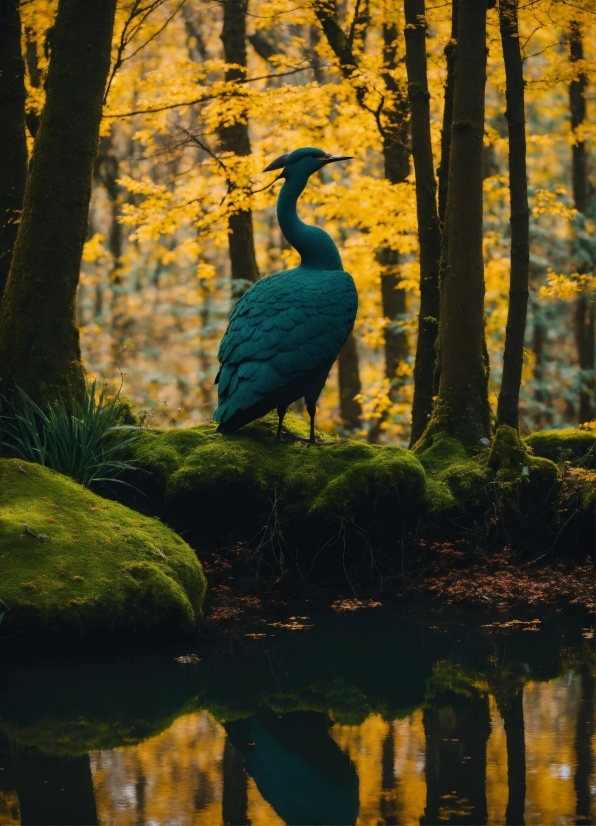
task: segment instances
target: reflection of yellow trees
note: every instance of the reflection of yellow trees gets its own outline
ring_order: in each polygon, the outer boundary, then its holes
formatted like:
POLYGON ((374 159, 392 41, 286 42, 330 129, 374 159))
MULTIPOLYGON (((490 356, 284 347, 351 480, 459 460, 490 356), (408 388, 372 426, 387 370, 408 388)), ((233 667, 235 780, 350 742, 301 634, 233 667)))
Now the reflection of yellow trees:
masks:
POLYGON ((169 823, 174 812, 178 824, 186 826, 213 826, 221 822, 222 778, 222 758, 226 733, 206 711, 179 718, 167 731, 134 747, 92 753, 91 762, 98 814, 101 823, 116 823, 120 826, 134 826, 141 821, 162 824, 169 823))
POLYGON ((406 719, 387 723, 379 715, 371 715, 363 724, 356 726, 335 725, 331 730, 331 735, 342 749, 347 753, 356 767, 359 780, 360 811, 357 823, 361 825, 386 822, 386 818, 392 815, 399 824, 418 824, 424 811, 426 790, 424 776, 424 732, 422 724, 422 713, 420 709, 406 719), (392 752, 392 782, 383 777, 384 772, 382 765, 389 745, 392 752))
MULTIPOLYGON (((171 822, 173 813, 181 826, 215 826, 222 823, 223 761, 225 730, 205 711, 181 717, 167 731, 138 745, 117 750, 92 752, 91 761, 99 822, 130 826, 141 821, 163 824, 171 822)), ((426 802, 425 743, 421 709, 406 718, 389 723, 374 714, 358 725, 333 725, 330 735, 352 761, 358 773, 360 806, 358 825, 390 823, 419 824, 426 802)), ((540 683, 531 681, 524 687, 524 705, 526 756, 526 824, 574 823, 575 732, 580 685, 577 678, 540 683)), ((487 746, 486 786, 489 824, 504 824, 508 797, 506 739, 495 699, 490 697, 491 732, 487 746)), ((253 826, 279 826, 283 823, 249 777, 247 817, 253 826)), ((0 797, 0 825, 17 823, 14 800, 0 797)), ((596 738, 592 738, 593 750, 596 754, 596 738)))
POLYGON ((575 766, 574 742, 579 692, 579 680, 575 679, 569 684, 566 677, 546 684, 531 682, 524 688, 524 716, 526 724, 526 823, 569 823, 575 811, 575 795, 573 781, 575 766))

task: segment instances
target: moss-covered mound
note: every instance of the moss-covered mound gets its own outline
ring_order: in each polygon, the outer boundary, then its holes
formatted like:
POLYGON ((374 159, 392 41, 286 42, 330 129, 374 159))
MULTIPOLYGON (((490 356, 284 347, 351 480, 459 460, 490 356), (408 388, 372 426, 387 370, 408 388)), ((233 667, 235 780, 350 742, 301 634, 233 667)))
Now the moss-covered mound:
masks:
POLYGON ((8 606, 0 631, 8 635, 27 628, 77 636, 90 635, 102 637, 129 632, 143 631, 155 634, 190 632, 201 618, 206 583, 196 555, 182 539, 158 520, 143 516, 117 503, 100 498, 67 477, 35 464, 0 459, 0 599, 8 606))
MULTIPOLYGON (((512 427, 499 427, 491 444, 471 452, 449 434, 437 433, 418 452, 339 439, 316 447, 300 442, 278 444, 273 440, 278 418, 269 416, 231 436, 218 435, 213 424, 182 430, 148 431, 131 446, 139 471, 132 481, 147 492, 146 500, 138 496, 133 506, 142 508, 147 501, 197 549, 241 542, 252 551, 274 550, 278 561, 293 559, 304 574, 333 559, 345 566, 345 550, 359 549, 359 559, 373 569, 383 555, 401 560, 404 547, 415 549, 421 538, 443 541, 456 538, 457 531, 486 545, 493 540, 519 548, 556 537, 564 542, 569 513, 563 517, 556 504, 566 484, 559 468, 551 460, 532 454, 512 427)), ((289 416, 288 429, 301 436, 308 435, 304 422, 289 416)), ((581 520, 578 537, 584 529, 586 508, 573 505, 581 520)))
MULTIPOLYGON (((569 460, 574 464, 574 460, 586 458, 590 452, 594 453, 594 449, 596 445, 596 430, 582 430, 570 428, 566 429, 543 431, 531 434, 524 439, 525 444, 531 448, 534 455, 556 461, 569 460)), ((593 458, 592 467, 595 463, 593 458)))
MULTIPOLYGON (((423 468, 414 454, 400 447, 379 447, 360 442, 336 440, 329 444, 314 446, 299 442, 278 444, 273 439, 277 418, 270 415, 232 436, 220 436, 210 424, 185 430, 153 431, 145 434, 131 447, 142 471, 135 479, 135 484, 143 485, 151 498, 161 501, 165 509, 162 513, 179 531, 190 530, 203 541, 210 537, 223 540, 277 540, 282 544, 291 538, 294 547, 311 543, 311 550, 316 551, 326 542, 352 528, 377 536, 411 523, 426 506, 426 478, 423 468), (313 536, 318 538, 318 547, 312 545, 313 536)), ((297 419, 289 419, 292 431, 307 435, 304 423, 297 419)))

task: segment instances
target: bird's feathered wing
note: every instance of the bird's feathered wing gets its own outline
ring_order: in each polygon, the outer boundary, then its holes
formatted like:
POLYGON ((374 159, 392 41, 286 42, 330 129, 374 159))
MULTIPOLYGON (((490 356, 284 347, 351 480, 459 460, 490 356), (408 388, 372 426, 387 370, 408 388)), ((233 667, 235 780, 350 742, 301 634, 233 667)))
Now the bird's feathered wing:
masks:
POLYGON ((237 303, 218 352, 221 368, 216 380, 219 384, 219 402, 214 419, 223 424, 239 411, 249 407, 308 372, 334 360, 353 327, 357 308, 357 293, 352 277, 344 271, 309 271, 302 267, 267 276, 251 287, 237 303))

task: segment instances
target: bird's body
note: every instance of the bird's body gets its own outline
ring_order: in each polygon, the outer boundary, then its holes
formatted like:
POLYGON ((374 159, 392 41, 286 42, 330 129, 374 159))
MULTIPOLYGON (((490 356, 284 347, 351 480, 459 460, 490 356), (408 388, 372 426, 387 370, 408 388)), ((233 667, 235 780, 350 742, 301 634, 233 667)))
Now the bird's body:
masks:
POLYGON ((221 364, 216 382, 219 386, 219 399, 215 417, 220 432, 231 433, 276 408, 280 416, 279 439, 284 414, 289 404, 304 397, 311 420, 311 441, 314 441, 314 416, 317 400, 323 388, 332 365, 353 327, 357 308, 357 294, 353 279, 343 268, 337 248, 330 236, 320 228, 306 225, 297 217, 296 204, 310 175, 329 161, 343 158, 325 155, 321 150, 307 148, 282 157, 286 180, 278 200, 278 219, 284 236, 299 252, 302 260, 298 267, 271 275, 255 283, 236 304, 217 356, 221 364))

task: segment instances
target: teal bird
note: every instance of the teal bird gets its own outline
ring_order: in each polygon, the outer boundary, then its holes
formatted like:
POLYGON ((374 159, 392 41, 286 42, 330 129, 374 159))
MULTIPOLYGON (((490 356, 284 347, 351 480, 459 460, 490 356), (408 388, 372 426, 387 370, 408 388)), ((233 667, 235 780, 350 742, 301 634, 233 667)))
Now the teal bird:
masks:
POLYGON ((357 310, 357 293, 353 279, 343 268, 338 249, 329 234, 320 228, 304 224, 297 215, 297 202, 311 175, 330 163, 348 159, 352 156, 331 155, 313 147, 306 147, 278 157, 264 171, 283 169, 278 177, 285 179, 277 204, 277 217, 284 237, 301 255, 301 263, 298 267, 271 275, 255 283, 236 304, 217 355, 221 366, 215 381, 218 386, 218 406, 214 416, 220 432, 228 434, 276 409, 279 417, 276 439, 281 442, 283 418, 289 405, 303 397, 310 419, 310 442, 315 444, 315 420, 316 404, 335 359, 353 327, 357 310))

